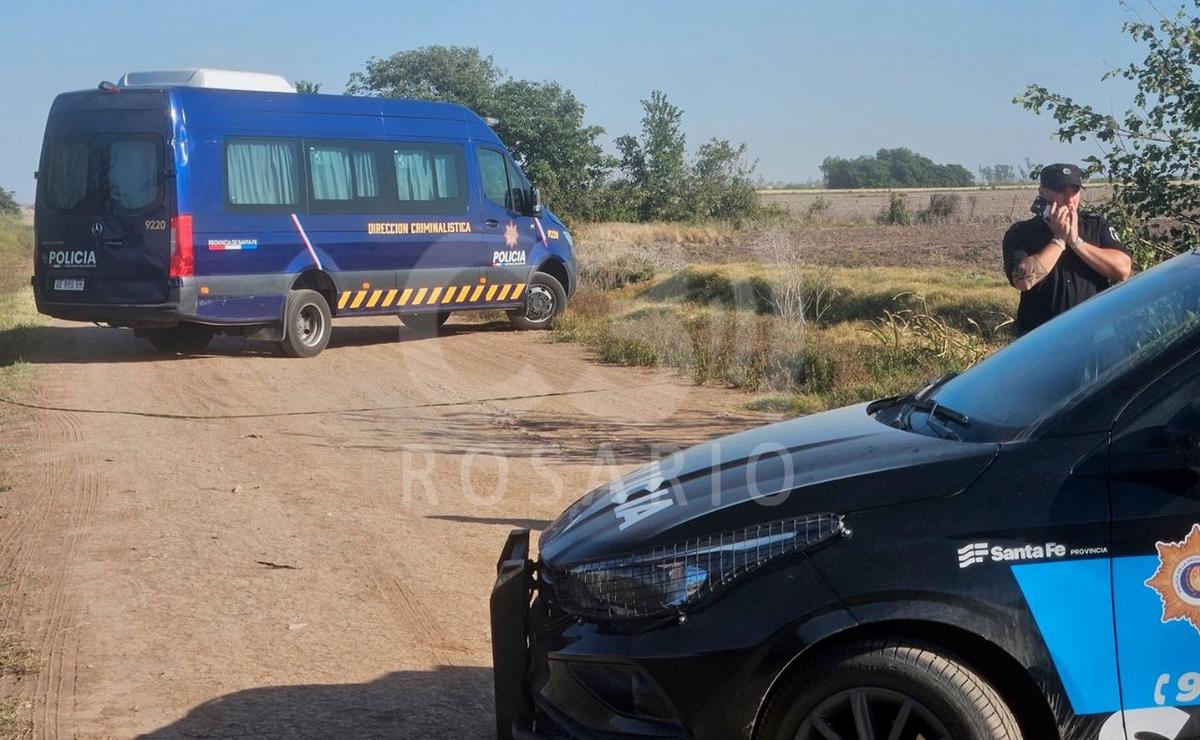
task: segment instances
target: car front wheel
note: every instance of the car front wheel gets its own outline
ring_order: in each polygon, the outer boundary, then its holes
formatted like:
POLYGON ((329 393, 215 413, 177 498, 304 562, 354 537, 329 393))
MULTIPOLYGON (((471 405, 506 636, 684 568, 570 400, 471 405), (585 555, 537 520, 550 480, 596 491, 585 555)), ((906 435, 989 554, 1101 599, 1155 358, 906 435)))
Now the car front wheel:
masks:
POLYGON ((834 738, 865 740, 869 738, 973 740, 1018 740, 1022 737, 1014 715, 993 687, 962 663, 930 646, 898 641, 859 642, 828 655, 785 681, 768 704, 758 737, 773 740, 812 740, 834 738))

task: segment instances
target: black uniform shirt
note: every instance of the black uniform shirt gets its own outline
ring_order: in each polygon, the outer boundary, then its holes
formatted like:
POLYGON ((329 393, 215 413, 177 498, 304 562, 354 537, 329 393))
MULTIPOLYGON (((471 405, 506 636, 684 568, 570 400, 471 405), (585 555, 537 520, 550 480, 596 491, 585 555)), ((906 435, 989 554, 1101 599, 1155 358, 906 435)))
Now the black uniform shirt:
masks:
MULTIPOLYGON (((1110 285, 1110 281, 1090 267, 1068 246, 1048 275, 1030 289, 1021 293, 1017 316, 1017 324, 1022 333, 1029 331, 1052 318, 1098 293, 1110 285)), ((1012 225, 1006 233, 1003 242, 1004 269, 1011 283, 1014 270, 1021 261, 1045 248, 1054 236, 1042 217, 1035 217, 1012 225)), ((1079 220, 1079 236, 1091 245, 1128 252, 1118 239, 1115 230, 1100 216, 1080 211, 1079 220)))

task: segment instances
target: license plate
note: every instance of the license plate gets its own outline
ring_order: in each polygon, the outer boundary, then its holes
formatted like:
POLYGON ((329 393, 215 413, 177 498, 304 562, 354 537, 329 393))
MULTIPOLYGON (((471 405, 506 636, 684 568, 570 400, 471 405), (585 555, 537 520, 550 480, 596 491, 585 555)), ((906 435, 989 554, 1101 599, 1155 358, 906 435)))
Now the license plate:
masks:
POLYGON ((84 291, 84 279, 56 279, 54 282, 54 290, 59 291, 84 291))

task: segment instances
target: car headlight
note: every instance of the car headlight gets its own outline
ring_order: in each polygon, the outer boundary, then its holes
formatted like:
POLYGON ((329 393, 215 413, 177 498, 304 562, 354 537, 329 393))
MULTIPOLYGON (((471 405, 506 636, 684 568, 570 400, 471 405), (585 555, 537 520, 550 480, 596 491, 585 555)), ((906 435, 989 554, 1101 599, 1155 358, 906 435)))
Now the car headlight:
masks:
POLYGON ((549 574, 560 609, 575 616, 618 618, 655 617, 681 613, 683 609, 773 560, 802 551, 836 536, 848 533, 840 516, 833 514, 817 514, 757 525, 626 555, 550 568, 549 574))

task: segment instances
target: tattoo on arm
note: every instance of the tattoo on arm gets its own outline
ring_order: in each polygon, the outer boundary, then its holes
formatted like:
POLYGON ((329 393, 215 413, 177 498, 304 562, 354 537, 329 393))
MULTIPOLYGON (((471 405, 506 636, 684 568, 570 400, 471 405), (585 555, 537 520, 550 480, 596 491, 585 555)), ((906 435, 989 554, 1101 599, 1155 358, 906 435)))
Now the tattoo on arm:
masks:
POLYGON ((1038 259, 1036 255, 1030 255, 1021 261, 1015 268, 1013 272, 1013 283, 1018 286, 1023 283, 1030 287, 1037 284, 1048 274, 1047 270, 1038 259))

